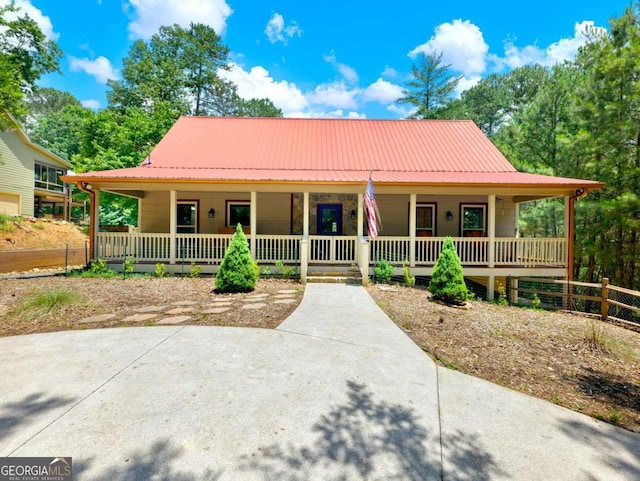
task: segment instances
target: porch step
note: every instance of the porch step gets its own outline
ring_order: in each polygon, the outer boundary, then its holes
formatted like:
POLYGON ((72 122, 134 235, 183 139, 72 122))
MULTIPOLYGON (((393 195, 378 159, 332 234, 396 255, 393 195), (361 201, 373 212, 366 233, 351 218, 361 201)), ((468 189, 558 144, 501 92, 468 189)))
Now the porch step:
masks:
POLYGON ((306 280, 308 284, 309 283, 331 283, 354 284, 362 284, 362 276, 347 276, 343 275, 337 276, 321 275, 319 276, 307 276, 306 280))
POLYGON ((357 284, 362 284, 362 277, 357 266, 321 266, 315 265, 310 267, 307 276, 307 282, 312 283, 334 283, 357 284))

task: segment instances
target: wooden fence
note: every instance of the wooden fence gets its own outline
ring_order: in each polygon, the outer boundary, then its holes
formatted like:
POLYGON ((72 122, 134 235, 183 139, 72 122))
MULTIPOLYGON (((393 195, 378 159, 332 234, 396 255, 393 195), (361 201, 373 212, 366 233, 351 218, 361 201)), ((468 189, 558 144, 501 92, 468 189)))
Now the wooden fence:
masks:
POLYGON ((600 315, 603 320, 609 320, 640 327, 640 292, 616 286, 610 285, 608 279, 604 278, 601 283, 590 283, 560 280, 555 279, 511 277, 509 283, 511 301, 515 303, 519 298, 530 299, 537 297, 544 307, 562 309, 600 315))
POLYGON ((56 249, 21 250, 13 251, 0 251, 0 273, 19 272, 27 271, 38 268, 39 269, 64 268, 67 266, 76 266, 85 265, 88 261, 88 246, 78 248, 56 249))

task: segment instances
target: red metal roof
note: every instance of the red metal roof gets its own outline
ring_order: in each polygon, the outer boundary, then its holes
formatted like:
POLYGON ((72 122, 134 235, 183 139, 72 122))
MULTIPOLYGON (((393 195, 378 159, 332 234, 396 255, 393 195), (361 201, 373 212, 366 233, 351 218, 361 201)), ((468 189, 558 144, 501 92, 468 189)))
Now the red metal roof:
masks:
POLYGON ((365 182, 371 173, 373 181, 395 183, 548 185, 585 186, 600 187, 597 182, 519 173, 472 121, 312 119, 189 117, 181 117, 151 153, 151 165, 78 175, 79 179, 108 179, 233 181, 332 182, 365 182))

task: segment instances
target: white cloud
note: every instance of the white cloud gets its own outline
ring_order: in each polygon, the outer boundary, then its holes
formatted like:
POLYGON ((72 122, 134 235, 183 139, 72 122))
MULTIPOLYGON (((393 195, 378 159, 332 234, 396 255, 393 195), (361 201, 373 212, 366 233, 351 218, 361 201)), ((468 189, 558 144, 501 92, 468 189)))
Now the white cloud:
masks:
POLYGON ((221 77, 236 84, 238 88, 238 95, 245 99, 256 98, 268 98, 273 102, 275 106, 281 109, 285 115, 291 112, 304 110, 307 106, 308 102, 301 90, 293 83, 285 81, 277 81, 272 78, 267 70, 260 66, 252 67, 248 72, 238 64, 232 63, 229 71, 219 69, 218 73, 221 77))
POLYGON ((89 99, 87 100, 81 101, 82 106, 86 108, 97 110, 101 107, 101 105, 99 101, 94 99, 89 99))
POLYGON ((378 77, 377 81, 364 88, 363 97, 365 101, 371 101, 386 104, 392 103, 402 96, 402 87, 382 79, 378 77))
MULTIPOLYGON (((19 8, 18 12, 6 14, 4 19, 11 20, 24 16, 26 14, 35 21, 47 38, 54 41, 58 39, 59 34, 53 31, 53 26, 49 17, 43 14, 41 10, 31 4, 31 0, 16 0, 15 5, 19 8)), ((11 2, 8 0, 0 0, 0 7, 4 7, 11 2)))
POLYGON ((338 82, 326 83, 317 86, 312 93, 307 94, 310 103, 323 105, 339 109, 355 109, 357 106, 356 96, 360 94, 361 90, 356 88, 351 90, 343 81, 336 81, 338 82))
POLYGON ((361 119, 367 119, 366 114, 353 111, 346 112, 341 109, 329 111, 319 111, 293 112, 285 116, 287 117, 294 118, 338 118, 361 119))
POLYGON ((329 55, 325 55, 323 58, 325 62, 329 63, 334 66, 344 80, 350 83, 356 83, 358 80, 358 75, 355 69, 346 64, 338 62, 333 52, 329 55))
POLYGON ((485 71, 485 59, 489 48, 479 27, 467 20, 456 19, 449 23, 444 23, 436 27, 435 33, 429 41, 414 48, 408 55, 413 58, 420 53, 428 54, 438 52, 443 54, 442 60, 445 65, 450 64, 452 70, 468 75, 478 74, 485 71))
POLYGON ((297 35, 299 38, 303 32, 294 20, 293 20, 286 26, 282 15, 275 12, 267 24, 264 32, 271 43, 282 42, 286 45, 289 39, 297 35))
POLYGON ((100 83, 106 84, 108 80, 117 80, 119 76, 118 72, 113 67, 108 59, 102 56, 97 57, 94 61, 87 58, 77 58, 69 55, 70 67, 70 71, 82 71, 94 77, 100 83))
POLYGON ((398 72, 394 69, 388 66, 387 65, 381 74, 384 77, 389 77, 393 78, 398 77, 398 72))
POLYGON ((390 104, 386 109, 390 112, 394 113, 400 118, 407 118, 418 110, 415 107, 405 106, 399 106, 395 104, 390 104))
POLYGON ((190 22, 207 24, 213 28, 218 34, 222 34, 226 27, 226 19, 234 12, 224 0, 128 0, 124 7, 131 15, 133 19, 129 26, 130 37, 147 39, 157 32, 160 26, 178 24, 185 28, 190 22))
POLYGON ((480 82, 482 78, 480 75, 473 75, 468 77, 462 77, 457 84, 455 92, 458 98, 462 92, 474 86, 480 82))
POLYGON ((570 38, 563 38, 543 49, 535 45, 528 45, 521 48, 516 46, 512 41, 506 42, 504 48, 504 57, 493 55, 489 57, 495 64, 497 69, 501 70, 507 67, 512 69, 533 63, 537 63, 544 66, 550 66, 574 59, 577 54, 580 47, 589 42, 590 35, 595 36, 607 33, 605 28, 595 26, 594 21, 584 21, 575 23, 574 28, 574 36, 570 38))

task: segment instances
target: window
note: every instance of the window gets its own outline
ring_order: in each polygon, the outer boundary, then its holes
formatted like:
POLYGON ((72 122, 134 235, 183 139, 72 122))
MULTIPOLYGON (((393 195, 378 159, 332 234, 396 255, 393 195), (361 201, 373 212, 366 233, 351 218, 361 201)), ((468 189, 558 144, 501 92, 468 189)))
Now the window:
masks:
POLYGON ((248 228, 250 225, 250 201, 227 201, 226 205, 227 209, 226 215, 227 221, 227 227, 236 227, 239 222, 244 228, 248 228))
POLYGON ((416 236, 421 237, 427 236, 428 237, 435 236, 435 204, 423 204, 416 204, 416 236))
POLYGON ((486 214, 487 204, 461 204, 461 233, 463 237, 471 237, 486 236, 486 214))
POLYGON ((41 189, 57 192, 64 192, 64 184, 60 177, 65 174, 64 170, 36 163, 34 166, 35 187, 41 189))
POLYGON ((198 201, 177 201, 177 233, 197 233, 198 219, 198 201))

